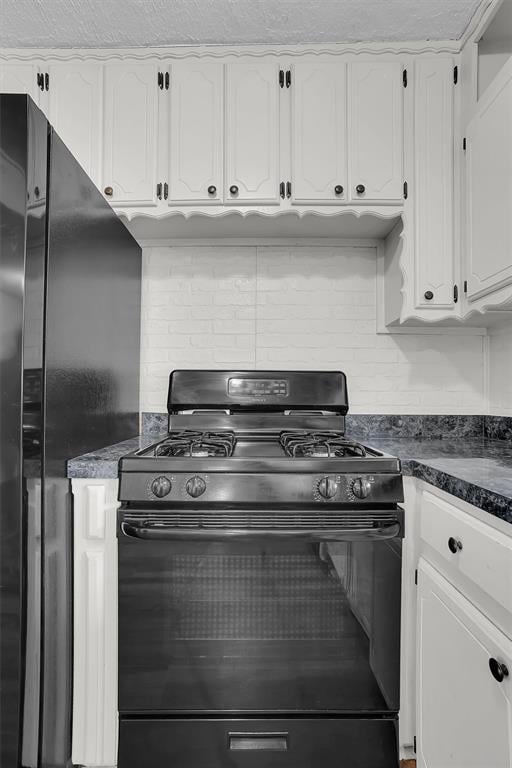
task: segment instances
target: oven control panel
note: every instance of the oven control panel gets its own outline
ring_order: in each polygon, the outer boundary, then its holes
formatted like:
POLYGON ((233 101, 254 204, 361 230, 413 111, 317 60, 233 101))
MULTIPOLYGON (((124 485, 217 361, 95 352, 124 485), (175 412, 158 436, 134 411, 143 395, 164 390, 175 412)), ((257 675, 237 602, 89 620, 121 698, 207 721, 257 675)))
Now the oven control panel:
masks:
POLYGON ((197 471, 146 473, 126 473, 121 475, 120 499, 130 501, 144 500, 162 504, 198 504, 202 506, 210 504, 266 505, 283 504, 348 504, 353 505, 398 503, 403 500, 403 485, 400 473, 341 473, 253 472, 247 473, 205 472, 197 471))

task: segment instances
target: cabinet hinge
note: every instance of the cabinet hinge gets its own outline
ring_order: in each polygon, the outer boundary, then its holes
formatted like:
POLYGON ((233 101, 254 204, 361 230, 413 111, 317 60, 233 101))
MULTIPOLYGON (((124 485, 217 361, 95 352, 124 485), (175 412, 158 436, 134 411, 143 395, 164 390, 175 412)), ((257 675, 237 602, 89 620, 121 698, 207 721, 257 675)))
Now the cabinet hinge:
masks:
POLYGON ((281 198, 284 199, 285 197, 285 182, 280 182, 279 189, 279 193, 281 198))
POLYGON ((467 146, 467 142, 465 136, 462 143, 463 151, 466 151, 467 146))
POLYGON ((407 89, 408 81, 407 69, 404 69, 402 75, 403 87, 407 89))
POLYGON ((453 72, 453 80, 454 84, 457 84, 458 82, 458 66, 455 66, 453 72))
POLYGON ((453 290, 453 300, 455 304, 456 302, 457 304, 459 296, 458 287, 455 283, 453 290))
POLYGON ((291 198, 292 190, 292 185, 290 181, 289 180, 286 184, 286 196, 287 198, 291 198))
POLYGON ((415 569, 414 580, 415 585, 419 584, 418 583, 418 569, 415 569))
POLYGON ((467 280, 464 280, 463 286, 463 290, 466 295, 468 291, 468 284, 467 280))
POLYGON ((403 188, 403 195, 404 199, 407 199, 408 197, 408 185, 407 181, 404 181, 403 188))
POLYGON ((37 73, 36 82, 37 82, 37 86, 40 90, 44 90, 44 75, 41 73, 37 73))
POLYGON ((45 89, 47 91, 49 91, 49 84, 50 82, 49 73, 45 73, 44 77, 45 89))
POLYGON ((417 753, 417 740, 416 736, 414 736, 413 741, 413 747, 414 753, 417 753))
POLYGON ((286 71, 286 88, 290 88, 291 86, 291 69, 290 69, 286 71))
POLYGON ((284 88, 285 82, 285 74, 284 70, 280 70, 279 73, 279 84, 280 88, 284 88))
POLYGON ((166 72, 165 75, 165 89, 168 90, 169 90, 170 84, 170 77, 169 72, 166 72))
POLYGON ((164 78, 163 73, 159 71, 158 74, 157 83, 158 81, 158 87, 162 90, 163 90, 164 84, 164 78))
POLYGON ((167 200, 168 198, 168 184, 166 181, 164 184, 164 199, 167 200))
POLYGON ((156 188, 156 194, 158 199, 161 200, 162 198, 162 183, 157 183, 156 188))

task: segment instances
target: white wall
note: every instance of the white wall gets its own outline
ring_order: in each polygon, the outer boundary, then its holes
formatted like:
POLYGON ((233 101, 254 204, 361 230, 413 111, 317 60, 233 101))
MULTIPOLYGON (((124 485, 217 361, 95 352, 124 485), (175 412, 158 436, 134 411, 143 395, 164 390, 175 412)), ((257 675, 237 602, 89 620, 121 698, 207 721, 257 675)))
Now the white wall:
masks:
POLYGON ((283 247, 189 246, 148 248, 144 250, 143 291, 141 410, 146 411, 165 411, 169 372, 175 367, 341 369, 347 373, 351 412, 367 413, 482 413, 484 409, 484 361, 482 337, 455 335, 380 335, 376 333, 376 252, 372 247, 283 247))
POLYGON ((489 338, 489 410, 492 415, 512 416, 512 325, 492 331, 489 338))

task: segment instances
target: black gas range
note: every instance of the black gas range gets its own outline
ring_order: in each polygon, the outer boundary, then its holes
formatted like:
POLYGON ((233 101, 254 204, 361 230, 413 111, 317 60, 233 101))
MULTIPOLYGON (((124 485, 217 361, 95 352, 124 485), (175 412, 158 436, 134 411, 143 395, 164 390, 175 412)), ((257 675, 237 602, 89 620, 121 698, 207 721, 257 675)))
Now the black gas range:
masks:
POLYGON ((169 433, 159 442, 120 461, 119 560, 119 693, 120 727, 119 768, 172 766, 304 768, 335 759, 354 768, 394 768, 397 764, 402 515, 403 486, 399 460, 346 437, 347 385, 342 372, 236 371, 176 371, 171 374, 168 399, 169 433))

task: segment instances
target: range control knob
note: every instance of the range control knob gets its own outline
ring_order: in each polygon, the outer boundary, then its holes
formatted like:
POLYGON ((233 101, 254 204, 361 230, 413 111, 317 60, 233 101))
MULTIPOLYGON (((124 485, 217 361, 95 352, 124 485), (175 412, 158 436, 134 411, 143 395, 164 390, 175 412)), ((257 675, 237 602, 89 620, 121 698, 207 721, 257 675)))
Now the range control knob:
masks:
POLYGON ((323 498, 328 499, 332 498, 336 495, 338 488, 338 484, 335 478, 331 477, 325 476, 318 483, 317 488, 319 493, 323 498))
POLYGON ((168 478, 164 476, 160 476, 154 480, 151 484, 151 490, 154 495, 161 498, 168 495, 171 490, 172 486, 171 482, 168 478))
POLYGON ((206 488, 206 483, 204 479, 196 475, 188 480, 185 487, 186 491, 191 497, 196 498, 200 496, 205 492, 206 488))
POLYGON ((368 479, 359 477, 355 479, 352 484, 352 491, 355 496, 360 499, 363 499, 368 497, 371 491, 372 484, 368 479))

